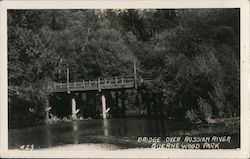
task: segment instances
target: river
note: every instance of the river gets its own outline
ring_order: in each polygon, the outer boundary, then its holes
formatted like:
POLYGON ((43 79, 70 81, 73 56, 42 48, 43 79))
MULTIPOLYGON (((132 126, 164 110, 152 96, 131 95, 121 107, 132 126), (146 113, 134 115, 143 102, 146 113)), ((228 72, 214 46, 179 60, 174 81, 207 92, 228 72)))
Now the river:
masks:
POLYGON ((138 137, 175 137, 182 136, 180 137, 189 136, 225 136, 227 135, 232 137, 230 143, 223 143, 220 148, 224 149, 233 148, 240 148, 240 141, 239 128, 225 127, 217 126, 193 127, 185 123, 169 120, 142 119, 134 118, 125 118, 123 119, 105 119, 107 120, 98 119, 78 121, 67 121, 69 122, 62 121, 51 124, 19 129, 9 129, 8 135, 9 149, 19 149, 23 145, 34 145, 34 149, 51 148, 57 146, 62 146, 70 144, 76 145, 83 144, 106 144, 113 145, 116 149, 139 148, 149 148, 153 144, 149 142, 138 143, 138 137))

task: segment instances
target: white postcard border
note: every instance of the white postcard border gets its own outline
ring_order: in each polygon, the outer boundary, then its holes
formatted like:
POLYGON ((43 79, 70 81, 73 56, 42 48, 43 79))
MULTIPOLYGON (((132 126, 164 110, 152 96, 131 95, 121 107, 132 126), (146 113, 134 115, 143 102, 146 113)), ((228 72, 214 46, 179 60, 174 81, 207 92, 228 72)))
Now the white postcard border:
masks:
POLYGON ((174 158, 222 158, 248 158, 250 149, 249 145, 250 123, 249 113, 250 111, 250 80, 249 76, 250 72, 249 61, 249 0, 173 0, 159 0, 155 1, 151 0, 147 1, 143 0, 139 1, 123 0, 119 1, 111 0, 77 1, 79 0, 71 1, 64 0, 62 1, 56 0, 50 1, 46 0, 42 1, 41 0, 31 1, 25 0, 27 1, 0 1, 0 21, 1 19, 0 28, 0 67, 1 71, 0 78, 1 85, 0 86, 1 90, 0 103, 1 135, 0 137, 1 145, 0 157, 18 157, 41 158, 63 157, 68 158, 84 157, 91 158, 151 158, 165 158, 169 157, 174 158), (241 69, 240 73, 241 77, 240 81, 241 89, 241 118, 240 149, 230 150, 185 150, 181 149, 173 150, 169 149, 159 150, 152 149, 132 150, 100 151, 88 151, 80 150, 75 151, 70 150, 56 151, 47 150, 49 151, 39 150, 30 151, 14 150, 8 150, 8 125, 7 127, 8 111, 8 97, 7 52, 7 9, 81 9, 85 9, 89 8, 93 9, 122 8, 241 8, 241 23, 240 27, 241 45, 240 44, 241 52, 241 58, 240 65, 241 69))

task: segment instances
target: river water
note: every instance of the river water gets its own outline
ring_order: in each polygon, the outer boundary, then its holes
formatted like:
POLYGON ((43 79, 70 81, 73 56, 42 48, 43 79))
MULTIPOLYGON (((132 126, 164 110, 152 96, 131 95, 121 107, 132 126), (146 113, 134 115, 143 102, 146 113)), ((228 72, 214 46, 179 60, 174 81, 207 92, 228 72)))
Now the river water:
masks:
POLYGON ((238 128, 215 126, 204 127, 196 128, 182 122, 165 120, 126 118, 124 119, 108 119, 104 120, 100 119, 77 121, 67 121, 69 122, 62 121, 52 124, 19 129, 9 129, 8 135, 9 149, 17 149, 24 145, 34 145, 34 149, 48 148, 56 146, 61 146, 69 144, 86 144, 90 143, 107 144, 115 145, 119 149, 133 148, 150 147, 153 143, 138 143, 138 137, 175 137, 182 136, 180 137, 189 136, 215 136, 213 135, 221 136, 230 135, 231 139, 230 143, 223 143, 220 148, 239 148, 240 144, 239 138, 239 130, 238 128))

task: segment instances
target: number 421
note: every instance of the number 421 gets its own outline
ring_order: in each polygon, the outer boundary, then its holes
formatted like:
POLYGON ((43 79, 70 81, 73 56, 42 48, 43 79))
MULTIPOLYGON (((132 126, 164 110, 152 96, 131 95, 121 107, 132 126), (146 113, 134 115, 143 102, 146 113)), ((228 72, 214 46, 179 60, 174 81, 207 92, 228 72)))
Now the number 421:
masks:
POLYGON ((30 145, 24 145, 20 146, 20 149, 23 150, 34 150, 34 144, 30 145))

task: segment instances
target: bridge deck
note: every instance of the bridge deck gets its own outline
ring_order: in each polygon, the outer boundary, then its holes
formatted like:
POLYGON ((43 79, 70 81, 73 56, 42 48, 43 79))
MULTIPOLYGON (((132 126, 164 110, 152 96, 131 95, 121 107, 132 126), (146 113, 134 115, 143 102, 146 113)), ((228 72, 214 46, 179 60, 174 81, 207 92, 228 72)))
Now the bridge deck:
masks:
POLYGON ((135 88, 137 84, 141 83, 143 79, 135 80, 136 79, 132 76, 127 76, 129 77, 120 77, 108 78, 100 79, 100 78, 93 80, 82 80, 80 83, 79 81, 75 82, 63 83, 58 83, 54 82, 52 86, 50 86, 50 91, 53 92, 69 92, 74 91, 72 92, 85 91, 98 91, 112 89, 128 89, 135 88))

